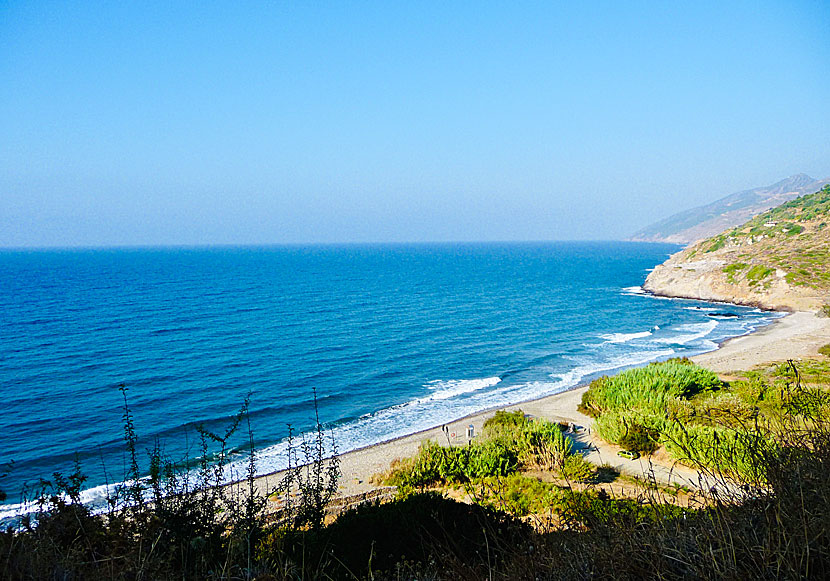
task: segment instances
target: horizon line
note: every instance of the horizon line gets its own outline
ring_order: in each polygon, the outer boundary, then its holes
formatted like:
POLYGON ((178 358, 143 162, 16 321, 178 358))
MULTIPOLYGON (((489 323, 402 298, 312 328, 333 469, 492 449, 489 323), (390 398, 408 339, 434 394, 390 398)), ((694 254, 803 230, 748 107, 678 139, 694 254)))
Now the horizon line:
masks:
POLYGON ((235 249, 303 247, 376 246, 419 246, 460 245, 506 245, 568 243, 594 243, 625 242, 641 244, 662 244, 684 246, 676 243, 632 240, 628 239, 545 239, 523 240, 447 240, 425 241, 341 241, 242 243, 148 244, 79 245, 65 246, 44 245, 40 246, 0 246, 0 252, 53 251, 93 251, 116 250, 184 250, 235 249))

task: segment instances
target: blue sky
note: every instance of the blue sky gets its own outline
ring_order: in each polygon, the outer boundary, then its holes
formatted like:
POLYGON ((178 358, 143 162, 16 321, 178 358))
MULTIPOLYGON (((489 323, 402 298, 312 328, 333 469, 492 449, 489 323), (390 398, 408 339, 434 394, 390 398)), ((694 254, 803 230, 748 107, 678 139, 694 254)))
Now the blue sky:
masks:
POLYGON ((830 176, 830 11, 827 2, 688 3, 684 8, 663 2, 457 3, 272 2, 190 3, 0 2, 0 246, 61 246, 487 240, 615 239, 676 211, 804 171, 818 178, 830 176))

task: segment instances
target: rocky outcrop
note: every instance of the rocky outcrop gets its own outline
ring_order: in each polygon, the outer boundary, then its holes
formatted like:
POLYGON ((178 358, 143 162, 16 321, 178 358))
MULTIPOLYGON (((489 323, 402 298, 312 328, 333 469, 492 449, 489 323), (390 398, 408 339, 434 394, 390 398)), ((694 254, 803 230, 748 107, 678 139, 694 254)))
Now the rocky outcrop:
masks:
POLYGON ((810 289, 794 286, 787 283, 784 270, 777 269, 761 282, 752 285, 745 280, 730 282, 724 269, 729 263, 728 259, 715 257, 693 260, 688 259, 686 250, 672 256, 664 263, 658 266, 649 274, 643 287, 647 291, 660 296, 720 301, 778 310, 817 310, 823 304, 823 299, 810 289))

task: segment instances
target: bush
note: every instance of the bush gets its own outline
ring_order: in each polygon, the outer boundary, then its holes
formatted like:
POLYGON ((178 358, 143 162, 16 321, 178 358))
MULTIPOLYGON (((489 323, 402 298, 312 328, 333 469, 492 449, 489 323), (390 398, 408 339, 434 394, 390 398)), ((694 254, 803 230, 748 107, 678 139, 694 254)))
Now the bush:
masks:
POLYGON ((626 426, 626 431, 622 437, 618 441, 619 445, 628 450, 636 451, 641 453, 650 454, 654 452, 659 446, 659 438, 660 434, 658 430, 647 427, 639 423, 633 422, 626 426))
POLYGON ((598 378, 591 383, 589 389, 582 396, 583 409, 589 409, 596 417, 607 411, 636 410, 665 413, 678 400, 687 399, 704 392, 719 389, 724 385, 713 372, 683 360, 674 359, 661 363, 653 363, 644 367, 627 370, 615 376, 598 378))
POLYGON ((558 486, 520 473, 515 473, 505 478, 488 478, 476 483, 473 491, 478 501, 518 517, 526 516, 532 513, 539 514, 550 510, 558 506, 560 495, 560 490, 558 486))
POLYGON ((755 265, 747 272, 746 276, 746 280, 749 282, 750 286, 754 285, 774 273, 775 269, 771 268, 761 265, 755 265))
POLYGON ((384 481, 388 484, 399 487, 404 494, 435 484, 465 482, 472 478, 482 478, 492 476, 506 476, 516 471, 519 464, 517 451, 499 440, 480 443, 476 442, 466 447, 445 447, 433 442, 426 442, 420 447, 417 455, 413 458, 403 461, 391 471, 384 481))
POLYGON ((687 359, 675 359, 660 363, 654 363, 641 368, 630 369, 612 377, 602 377, 592 382, 589 389, 583 394, 581 409, 597 418, 596 425, 597 433, 606 440, 640 452, 651 453, 658 447, 663 435, 675 419, 689 414, 688 399, 720 390, 724 385, 715 374, 694 364, 687 359))
POLYGON ((499 411, 484 423, 484 438, 502 442, 507 446, 517 451, 521 465, 526 468, 538 468, 548 470, 559 468, 567 456, 573 453, 572 442, 564 435, 562 425, 538 419, 527 419, 521 410, 513 412, 499 411))
MULTIPOLYGON (((492 566, 498 566, 504 556, 518 550, 531 535, 530 528, 506 514, 488 507, 457 502, 433 493, 423 493, 385 504, 365 504, 342 514, 317 537, 305 540, 307 555, 296 554, 296 561, 302 557, 313 562, 324 562, 332 555, 329 572, 340 571, 334 577, 354 578, 371 566, 371 570, 391 571, 396 564, 404 560, 425 563, 437 559, 462 564, 468 567, 480 564, 489 557, 492 566)), ((297 542, 295 551, 304 548, 297 542)))
POLYGON ((562 477, 571 482, 589 482, 594 480, 597 474, 592 464, 588 463, 580 454, 575 454, 566 458, 560 470, 562 477))
POLYGON ((496 437, 512 433, 517 429, 521 429, 525 427, 529 421, 521 409, 511 412, 504 410, 497 410, 493 416, 487 419, 483 425, 484 432, 491 437, 496 437))

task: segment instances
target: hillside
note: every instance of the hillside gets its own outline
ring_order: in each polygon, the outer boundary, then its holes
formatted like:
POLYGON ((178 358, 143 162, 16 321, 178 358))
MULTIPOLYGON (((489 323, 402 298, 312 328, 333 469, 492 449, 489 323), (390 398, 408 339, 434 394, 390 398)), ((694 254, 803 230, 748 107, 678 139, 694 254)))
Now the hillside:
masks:
POLYGON ((674 255, 650 274, 644 285, 645 289, 659 295, 724 301, 775 308, 802 310, 816 310, 830 303, 830 187, 826 185, 818 192, 792 200, 756 216, 742 225, 702 241, 674 255))
POLYGON ((640 230, 630 238, 634 241, 646 241, 690 244, 741 224, 757 214, 802 195, 817 191, 830 182, 830 179, 817 180, 805 174, 798 174, 771 185, 734 193, 709 204, 683 211, 640 230))

